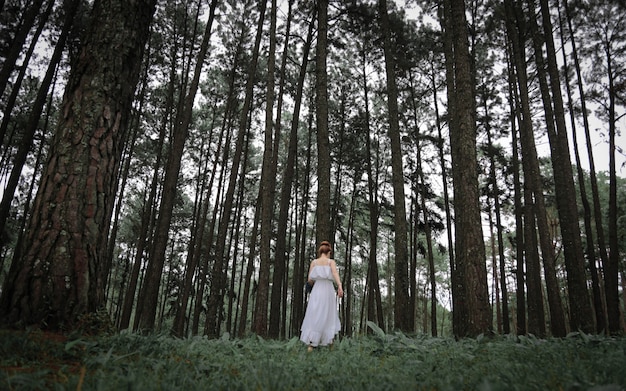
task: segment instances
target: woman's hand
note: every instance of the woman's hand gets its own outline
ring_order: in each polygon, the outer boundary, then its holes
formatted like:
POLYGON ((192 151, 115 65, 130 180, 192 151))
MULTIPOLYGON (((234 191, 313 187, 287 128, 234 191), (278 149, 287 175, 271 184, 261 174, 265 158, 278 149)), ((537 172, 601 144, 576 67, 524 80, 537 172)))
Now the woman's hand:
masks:
POLYGON ((338 287, 338 292, 337 290, 338 297, 342 298, 344 294, 342 287, 340 287, 342 286, 338 287))

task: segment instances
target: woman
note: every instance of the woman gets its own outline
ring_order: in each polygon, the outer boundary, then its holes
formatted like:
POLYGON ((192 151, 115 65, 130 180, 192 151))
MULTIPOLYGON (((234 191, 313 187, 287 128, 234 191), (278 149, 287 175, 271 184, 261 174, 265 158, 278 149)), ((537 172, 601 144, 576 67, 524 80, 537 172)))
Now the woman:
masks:
POLYGON ((308 351, 312 351, 314 347, 332 345, 335 336, 341 329, 336 303, 335 290, 333 280, 337 285, 337 296, 343 297, 343 291, 335 260, 331 259, 332 250, 329 242, 323 240, 318 249, 318 258, 310 263, 308 278, 308 283, 313 286, 302 325, 300 340, 308 345, 308 351))

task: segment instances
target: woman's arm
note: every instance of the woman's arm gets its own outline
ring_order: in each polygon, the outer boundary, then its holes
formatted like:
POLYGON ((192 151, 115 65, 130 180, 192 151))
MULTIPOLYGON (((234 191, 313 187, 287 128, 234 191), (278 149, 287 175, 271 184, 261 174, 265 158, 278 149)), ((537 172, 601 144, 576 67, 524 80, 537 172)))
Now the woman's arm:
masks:
POLYGON ((331 265, 331 269, 333 276, 334 280, 338 287, 337 293, 339 297, 343 297, 343 293, 342 284, 339 275, 336 265, 336 263, 333 259, 330 264, 331 265))

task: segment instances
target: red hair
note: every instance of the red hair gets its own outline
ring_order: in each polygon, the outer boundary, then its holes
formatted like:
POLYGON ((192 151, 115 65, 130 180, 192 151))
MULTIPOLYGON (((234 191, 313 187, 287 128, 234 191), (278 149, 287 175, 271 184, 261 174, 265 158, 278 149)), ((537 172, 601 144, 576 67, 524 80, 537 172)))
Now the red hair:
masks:
POLYGON ((332 253, 332 248, 329 242, 327 241, 322 241, 319 247, 317 253, 319 258, 322 254, 327 254, 329 257, 332 253))

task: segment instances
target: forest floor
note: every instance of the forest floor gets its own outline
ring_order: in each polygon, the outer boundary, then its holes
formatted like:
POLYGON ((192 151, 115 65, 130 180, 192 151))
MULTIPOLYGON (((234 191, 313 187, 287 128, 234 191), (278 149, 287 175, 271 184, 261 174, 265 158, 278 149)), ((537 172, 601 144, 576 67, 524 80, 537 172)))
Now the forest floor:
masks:
POLYGON ((614 391, 626 389, 626 338, 615 338, 575 333, 564 339, 505 336, 459 340, 418 335, 386 334, 377 329, 374 335, 339 339, 333 348, 321 347, 310 353, 296 337, 289 340, 266 340, 253 336, 241 339, 174 338, 167 335, 145 335, 126 333, 103 336, 69 336, 38 331, 27 332, 0 330, 0 390, 323 390, 577 390, 614 391))

